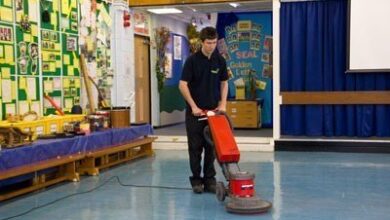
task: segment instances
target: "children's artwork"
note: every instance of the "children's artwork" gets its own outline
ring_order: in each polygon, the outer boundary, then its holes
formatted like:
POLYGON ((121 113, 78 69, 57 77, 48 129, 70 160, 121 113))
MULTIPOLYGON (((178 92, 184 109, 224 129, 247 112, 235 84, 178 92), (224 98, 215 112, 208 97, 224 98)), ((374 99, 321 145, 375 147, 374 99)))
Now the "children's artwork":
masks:
POLYGON ((263 48, 265 49, 263 50, 272 50, 273 45, 272 44, 272 36, 265 36, 264 44, 263 48))
POLYGON ((272 72, 272 66, 267 64, 264 64, 263 67, 262 73, 262 77, 267 78, 272 78, 273 73, 272 72))
POLYGON ((56 61, 56 54, 54 53, 50 53, 49 56, 49 60, 52 61, 56 61))
POLYGON ((238 40, 241 42, 245 41, 249 41, 250 40, 250 36, 251 36, 250 32, 238 32, 238 40))
POLYGON ((262 25, 254 23, 252 23, 252 31, 259 32, 260 33, 262 29, 262 25))
POLYGON ((56 32, 51 32, 50 35, 50 40, 54 42, 57 42, 58 41, 58 37, 56 32))
POLYGON ((232 35, 232 34, 237 32, 236 27, 235 25, 233 25, 225 27, 226 36, 227 35, 232 35))
POLYGON ((22 11, 24 7, 23 6, 23 0, 16 0, 16 10, 18 11, 22 11))
POLYGON ((237 51, 238 51, 239 47, 239 44, 238 43, 234 43, 230 45, 229 44, 229 49, 230 53, 237 51))
POLYGON ((34 43, 30 43, 29 46, 29 54, 31 59, 34 60, 38 59, 39 54, 38 45, 39 44, 34 43))
POLYGON ((71 22, 71 30, 74 31, 78 31, 78 23, 76 22, 71 22))
POLYGON ((27 73, 27 69, 29 62, 29 58, 26 56, 22 56, 18 58, 18 63, 19 69, 21 74, 25 74, 27 73))
POLYGON ((75 37, 70 37, 68 36, 66 40, 66 45, 67 51, 76 51, 77 45, 77 38, 75 37))
POLYGON ((256 80, 256 88, 257 88, 261 90, 265 90, 266 88, 267 83, 264 81, 260 80, 256 80))
POLYGON ((260 50, 260 42, 258 41, 251 41, 250 44, 250 49, 253 50, 260 50))
POLYGON ((73 11, 71 13, 71 20, 76 21, 78 20, 78 17, 77 12, 73 11))
POLYGON ((269 63, 270 59, 270 54, 268 53, 262 53, 261 57, 261 61, 265 63, 269 63))
POLYGON ((0 25, 0 41, 11 42, 13 41, 13 37, 12 28, 10 27, 0 25))
POLYGON ((252 32, 251 35, 251 41, 260 41, 260 33, 254 32, 252 32))
POLYGON ((48 31, 42 31, 42 39, 45 40, 50 40, 50 32, 48 31))

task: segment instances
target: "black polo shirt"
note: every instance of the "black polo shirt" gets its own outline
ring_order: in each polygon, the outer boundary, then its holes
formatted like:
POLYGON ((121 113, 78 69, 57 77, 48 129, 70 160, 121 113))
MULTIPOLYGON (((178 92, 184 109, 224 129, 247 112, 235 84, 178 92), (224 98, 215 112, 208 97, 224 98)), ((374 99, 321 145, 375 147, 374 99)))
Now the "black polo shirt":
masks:
POLYGON ((200 109, 215 109, 218 105, 219 100, 220 102, 220 82, 228 80, 228 77, 225 59, 216 51, 214 51, 209 60, 207 56, 206 56, 200 51, 192 55, 186 60, 182 73, 181 80, 188 82, 188 86, 192 97, 196 104, 200 109))

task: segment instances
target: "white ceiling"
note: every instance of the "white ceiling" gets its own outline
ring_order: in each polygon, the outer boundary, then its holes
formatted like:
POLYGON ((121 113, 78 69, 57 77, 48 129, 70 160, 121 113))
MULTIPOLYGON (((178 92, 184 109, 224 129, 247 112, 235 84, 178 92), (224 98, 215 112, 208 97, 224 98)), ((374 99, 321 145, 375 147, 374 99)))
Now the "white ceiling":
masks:
POLYGON ((229 3, 221 3, 199 4, 186 4, 170 6, 143 7, 137 7, 143 9, 155 8, 168 7, 173 7, 179 9, 184 12, 180 14, 175 14, 165 15, 172 18, 188 23, 190 23, 194 17, 199 23, 200 20, 204 21, 208 19, 207 14, 215 13, 230 12, 243 12, 266 11, 272 11, 272 0, 258 0, 256 1, 246 1, 234 2, 240 4, 240 6, 236 8, 232 7, 229 3))

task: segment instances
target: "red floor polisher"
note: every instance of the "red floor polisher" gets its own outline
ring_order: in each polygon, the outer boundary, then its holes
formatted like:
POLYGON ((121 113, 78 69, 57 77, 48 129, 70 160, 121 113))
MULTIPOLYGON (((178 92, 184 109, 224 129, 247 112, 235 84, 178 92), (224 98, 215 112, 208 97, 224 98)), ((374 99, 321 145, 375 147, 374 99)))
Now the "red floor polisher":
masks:
POLYGON ((240 153, 234 138, 230 121, 226 115, 222 113, 210 111, 206 112, 208 122, 208 126, 204 129, 204 135, 208 143, 215 146, 216 157, 222 169, 223 174, 228 182, 228 186, 226 188, 223 182, 217 182, 216 189, 216 196, 219 201, 224 201, 226 197, 230 198, 226 205, 226 210, 231 213, 248 214, 253 214, 266 212, 272 207, 272 203, 271 203, 262 199, 255 194, 254 179, 255 175, 253 173, 241 171, 238 165, 238 162, 240 158, 240 153))

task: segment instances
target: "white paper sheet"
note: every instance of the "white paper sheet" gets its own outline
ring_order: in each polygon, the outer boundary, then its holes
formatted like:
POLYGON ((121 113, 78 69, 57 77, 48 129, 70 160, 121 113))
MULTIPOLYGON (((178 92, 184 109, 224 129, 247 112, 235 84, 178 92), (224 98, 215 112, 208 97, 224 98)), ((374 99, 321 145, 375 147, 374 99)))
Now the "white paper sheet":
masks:
POLYGON ((2 83, 1 81, 2 87, 2 99, 4 103, 8 103, 12 101, 12 84, 10 79, 2 79, 2 83))
POLYGON ((28 98, 31 100, 35 100, 37 99, 36 90, 36 78, 34 77, 29 77, 31 78, 27 78, 27 84, 28 98))

